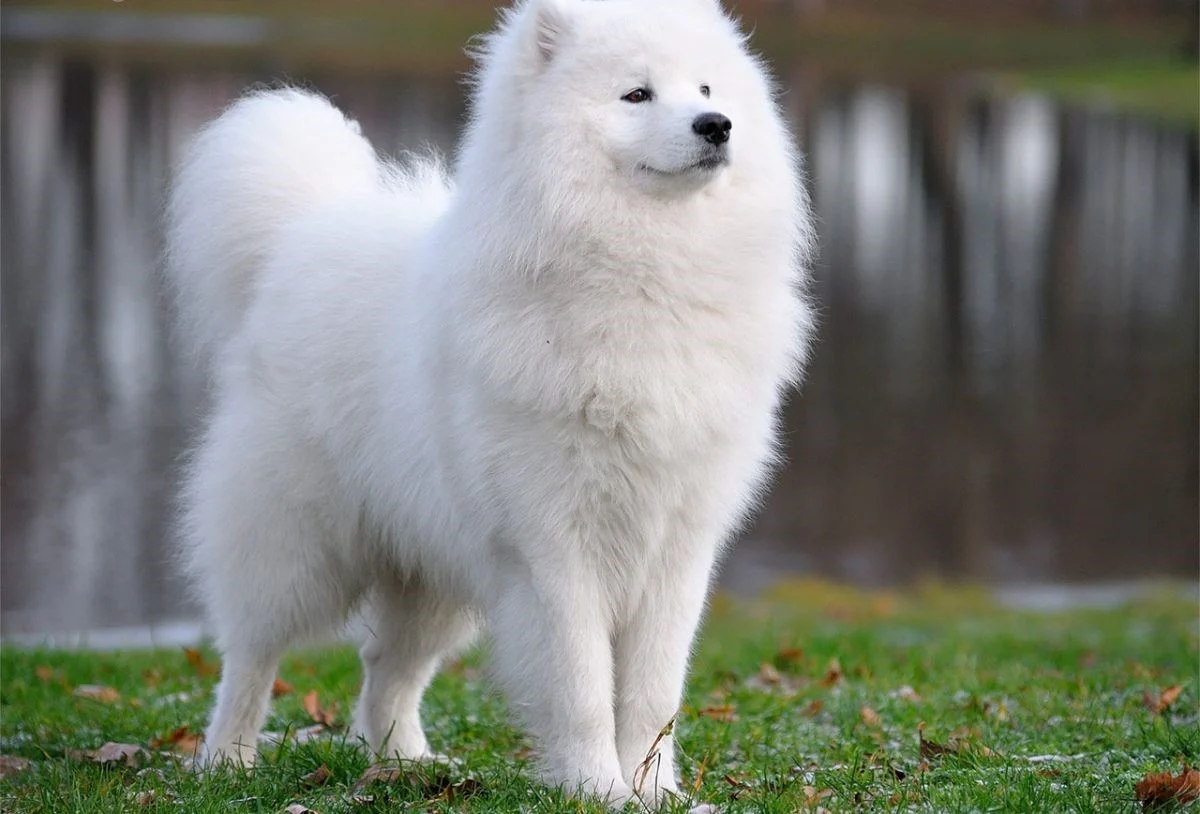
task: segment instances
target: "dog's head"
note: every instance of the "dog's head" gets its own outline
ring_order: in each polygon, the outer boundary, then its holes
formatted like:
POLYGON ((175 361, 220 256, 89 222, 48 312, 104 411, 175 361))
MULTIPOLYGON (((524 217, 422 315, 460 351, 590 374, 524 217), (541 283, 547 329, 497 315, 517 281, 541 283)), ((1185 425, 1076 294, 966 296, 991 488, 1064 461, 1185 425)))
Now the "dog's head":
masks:
POLYGON ((502 139, 506 150, 545 165, 543 171, 571 176, 583 164, 589 180, 604 176, 654 194, 684 194, 705 187, 760 149, 779 150, 780 128, 767 81, 756 60, 746 51, 743 37, 715 0, 529 0, 515 9, 484 49, 473 137, 502 139))

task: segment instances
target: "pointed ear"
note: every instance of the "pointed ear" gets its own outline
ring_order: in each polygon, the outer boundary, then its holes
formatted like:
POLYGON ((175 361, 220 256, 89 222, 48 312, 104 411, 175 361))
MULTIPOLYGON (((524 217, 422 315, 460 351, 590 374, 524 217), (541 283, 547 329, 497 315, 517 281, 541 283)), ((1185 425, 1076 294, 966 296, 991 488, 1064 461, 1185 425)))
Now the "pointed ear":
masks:
POLYGON ((572 5, 579 0, 531 0, 531 15, 529 34, 538 55, 543 62, 548 62, 554 57, 571 28, 572 5))

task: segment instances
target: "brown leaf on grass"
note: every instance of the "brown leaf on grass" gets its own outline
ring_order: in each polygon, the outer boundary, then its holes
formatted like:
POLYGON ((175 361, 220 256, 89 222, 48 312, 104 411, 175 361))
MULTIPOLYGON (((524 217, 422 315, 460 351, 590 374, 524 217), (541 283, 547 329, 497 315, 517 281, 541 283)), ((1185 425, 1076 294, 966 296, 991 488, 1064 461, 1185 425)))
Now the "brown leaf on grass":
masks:
POLYGON ((803 709, 801 713, 808 717, 815 717, 820 713, 823 708, 823 702, 819 699, 812 699, 803 709))
POLYGON ((919 755, 923 762, 947 755, 954 755, 973 754, 980 757, 992 757, 997 754, 988 747, 974 740, 979 734, 975 728, 962 727, 951 734, 948 746, 925 738, 923 733, 926 725, 923 721, 918 724, 919 748, 919 755))
POLYGON ((316 810, 312 809, 301 803, 292 803, 285 810, 286 814, 319 814, 316 810))
POLYGON ((692 783, 692 789, 693 795, 698 795, 700 790, 707 767, 709 762, 710 754, 706 752, 703 756, 698 766, 695 778, 692 783))
POLYGON ((838 659, 835 657, 830 660, 829 665, 823 677, 820 682, 822 686, 828 687, 832 687, 840 682, 844 677, 844 673, 838 659))
POLYGON ((514 759, 525 762, 534 757, 535 753, 534 749, 528 745, 522 745, 513 754, 514 759))
POLYGON ((145 789, 137 792, 133 797, 133 802, 140 807, 149 807, 157 805, 161 803, 178 803, 180 802, 175 795, 168 791, 160 791, 156 789, 145 789))
POLYGON ((1145 809, 1167 805, 1171 803, 1188 803, 1200 799, 1200 771, 1185 764, 1182 773, 1173 776, 1171 772, 1148 773, 1136 785, 1135 790, 1137 799, 1145 809))
POLYGON ((184 648, 184 653, 188 663, 196 675, 202 677, 207 677, 215 675, 220 671, 220 665, 206 660, 202 652, 194 648, 184 648))
POLYGON ((29 760, 18 756, 0 754, 0 779, 28 769, 31 765, 29 760))
POLYGON ((332 701, 327 707, 322 707, 319 700, 317 691, 311 690, 302 699, 303 707, 312 720, 327 727, 336 727, 337 703, 332 701))
POLYGON ((922 761, 926 761, 938 758, 945 755, 951 755, 956 753, 955 749, 950 747, 925 738, 923 733, 925 726, 925 722, 921 721, 918 726, 919 746, 919 755, 922 761))
POLYGON ((1161 714, 1168 710, 1178 699, 1182 692, 1183 686, 1176 684, 1162 690, 1156 697, 1147 692, 1143 694, 1144 705, 1152 712, 1157 715, 1161 714))
POLYGON ((722 778, 724 782, 732 787, 733 791, 730 796, 735 800, 739 799, 743 795, 753 791, 752 787, 741 779, 737 778, 730 774, 726 774, 722 778))
POLYGON ((863 706, 860 710, 860 715, 864 724, 871 727, 878 727, 882 724, 879 714, 873 709, 868 706, 863 706))
POLYGON ((54 679, 55 671, 51 667, 44 665, 35 666, 35 675, 42 683, 49 683, 54 679))
POLYGON ((159 749, 165 746, 178 753, 194 757, 198 752, 203 741, 203 734, 191 732, 188 726, 184 725, 177 728, 167 735, 153 739, 149 743, 150 748, 159 749))
POLYGON ((780 672, 774 665, 769 662, 762 662, 757 675, 758 679, 764 684, 770 686, 774 686, 779 684, 782 678, 780 672))
POLYGON ((368 786, 374 783, 390 784, 399 782, 416 789, 419 794, 427 799, 437 798, 452 801, 457 798, 471 796, 482 790, 483 786, 478 780, 467 778, 456 783, 444 770, 443 766, 431 765, 399 764, 386 762, 374 764, 368 768, 352 788, 352 795, 358 795, 368 786))
POLYGON ((289 694, 294 691, 294 687, 289 683, 276 676, 272 688, 272 697, 277 698, 283 695, 289 694))
POLYGON ((699 715, 723 722, 733 722, 737 720, 736 708, 731 704, 725 704, 705 707, 699 710, 699 715))
POLYGON ((143 757, 147 755, 146 750, 139 745, 124 743, 109 742, 94 750, 79 750, 71 749, 67 750, 68 757, 78 760, 89 760, 105 765, 120 763, 130 767, 136 767, 143 757))
POLYGON ((330 779, 332 775, 327 765, 321 764, 317 769, 302 776, 300 780, 300 785, 306 789, 313 789, 325 785, 330 779))
POLYGON ((81 685, 74 690, 73 694, 78 697, 85 698, 98 701, 102 703, 113 703, 121 699, 120 693, 115 688, 99 685, 89 684, 87 685, 81 685))
POLYGON ((369 766, 356 782, 353 788, 354 792, 358 792, 372 783, 378 782, 386 784, 394 783, 400 780, 410 781, 415 777, 415 773, 408 770, 402 769, 400 765, 393 763, 377 763, 369 766))
POLYGON ((788 647, 780 650, 776 655, 775 660, 777 664, 786 665, 797 664, 803 660, 806 651, 801 647, 788 647))
POLYGON ((789 697, 798 693, 803 683, 802 679, 793 675, 785 675, 771 662, 761 662, 758 672, 745 681, 745 686, 760 691, 778 693, 789 697))
POLYGON ((468 777, 450 785, 444 790, 441 796, 448 802, 452 803, 459 799, 472 797, 483 791, 485 787, 482 782, 474 778, 468 777))
POLYGON ((822 800, 832 796, 834 794, 833 790, 828 788, 818 789, 814 786, 810 785, 805 785, 802 790, 804 794, 806 804, 810 806, 814 805, 822 800))

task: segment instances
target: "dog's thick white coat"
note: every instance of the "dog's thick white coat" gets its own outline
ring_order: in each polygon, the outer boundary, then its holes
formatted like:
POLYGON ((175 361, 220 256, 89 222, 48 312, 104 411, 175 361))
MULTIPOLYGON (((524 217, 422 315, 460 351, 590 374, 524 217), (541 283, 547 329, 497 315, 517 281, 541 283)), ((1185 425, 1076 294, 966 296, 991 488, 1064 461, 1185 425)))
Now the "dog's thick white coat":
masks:
POLYGON ((362 606, 371 632, 355 729, 379 752, 413 759, 429 754, 418 713, 421 694, 443 657, 468 643, 481 621, 489 628, 494 675, 538 744, 544 780, 622 803, 636 793, 650 802, 677 788, 672 741, 666 737, 644 770, 648 751, 679 705, 690 647, 721 546, 754 503, 774 457, 779 398, 801 369, 812 320, 801 293, 812 230, 794 153, 761 66, 745 52, 742 36, 713 0, 531 0, 512 11, 481 47, 471 118, 450 183, 436 163, 382 164, 355 125, 319 96, 293 90, 255 93, 238 101, 200 134, 178 171, 169 208, 168 267, 186 335, 211 366, 215 404, 184 491, 184 552, 225 661, 206 746, 210 756, 252 761, 279 656, 299 639, 334 626, 362 606), (730 117, 731 139, 715 147, 692 130, 694 117, 707 111, 730 117), (621 98, 643 86, 653 95, 639 104, 621 98))

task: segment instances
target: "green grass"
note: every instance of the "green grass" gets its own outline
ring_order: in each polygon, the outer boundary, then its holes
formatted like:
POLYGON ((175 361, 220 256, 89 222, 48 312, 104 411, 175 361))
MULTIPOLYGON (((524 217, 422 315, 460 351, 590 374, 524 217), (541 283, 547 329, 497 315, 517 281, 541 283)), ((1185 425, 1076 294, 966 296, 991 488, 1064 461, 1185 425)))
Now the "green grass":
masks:
MULTIPOLYGON (((1200 762, 1197 610, 1193 602, 1166 598, 1112 610, 1043 615, 996 609, 980 593, 929 589, 905 596, 868 594, 817 584, 795 584, 752 604, 718 599, 701 639, 686 703, 677 723, 685 782, 727 812, 861 811, 1136 811, 1134 785, 1147 771, 1179 771, 1184 761, 1200 762), (1145 704, 1171 685, 1182 685, 1181 695, 1160 715, 1145 704)), ((254 773, 196 775, 159 755, 136 767, 104 767, 71 752, 113 741, 145 745, 181 726, 201 730, 211 698, 214 676, 200 674, 181 651, 103 653, 53 652, 5 648, 0 655, 0 752, 31 760, 29 767, 0 779, 0 810, 18 812, 111 812, 145 810, 201 812, 277 812, 299 802, 322 814, 377 811, 602 811, 598 805, 569 801, 526 780, 528 742, 510 725, 503 705, 480 678, 487 656, 474 653, 439 676, 427 697, 425 716, 432 746, 463 761, 462 768, 405 771, 396 782, 354 789, 368 760, 340 738, 321 738, 268 751, 254 773), (84 683, 113 687, 121 697, 107 703, 72 694, 84 683), (303 777, 324 764, 331 774, 327 783, 306 789, 303 777)), ((276 700, 267 728, 279 731, 312 723, 300 700, 311 689, 345 721, 359 680, 356 657, 349 648, 337 647, 291 655, 280 673, 296 689, 276 700)))
POLYGON ((1106 105, 1118 109, 1150 116, 1165 121, 1189 126, 1194 129, 1200 124, 1200 67, 1182 58, 1159 58, 1115 60, 1109 63, 1094 63, 1073 67, 1031 70, 1022 74, 1010 74, 1004 78, 1004 84, 1044 91, 1067 101, 1106 105))

